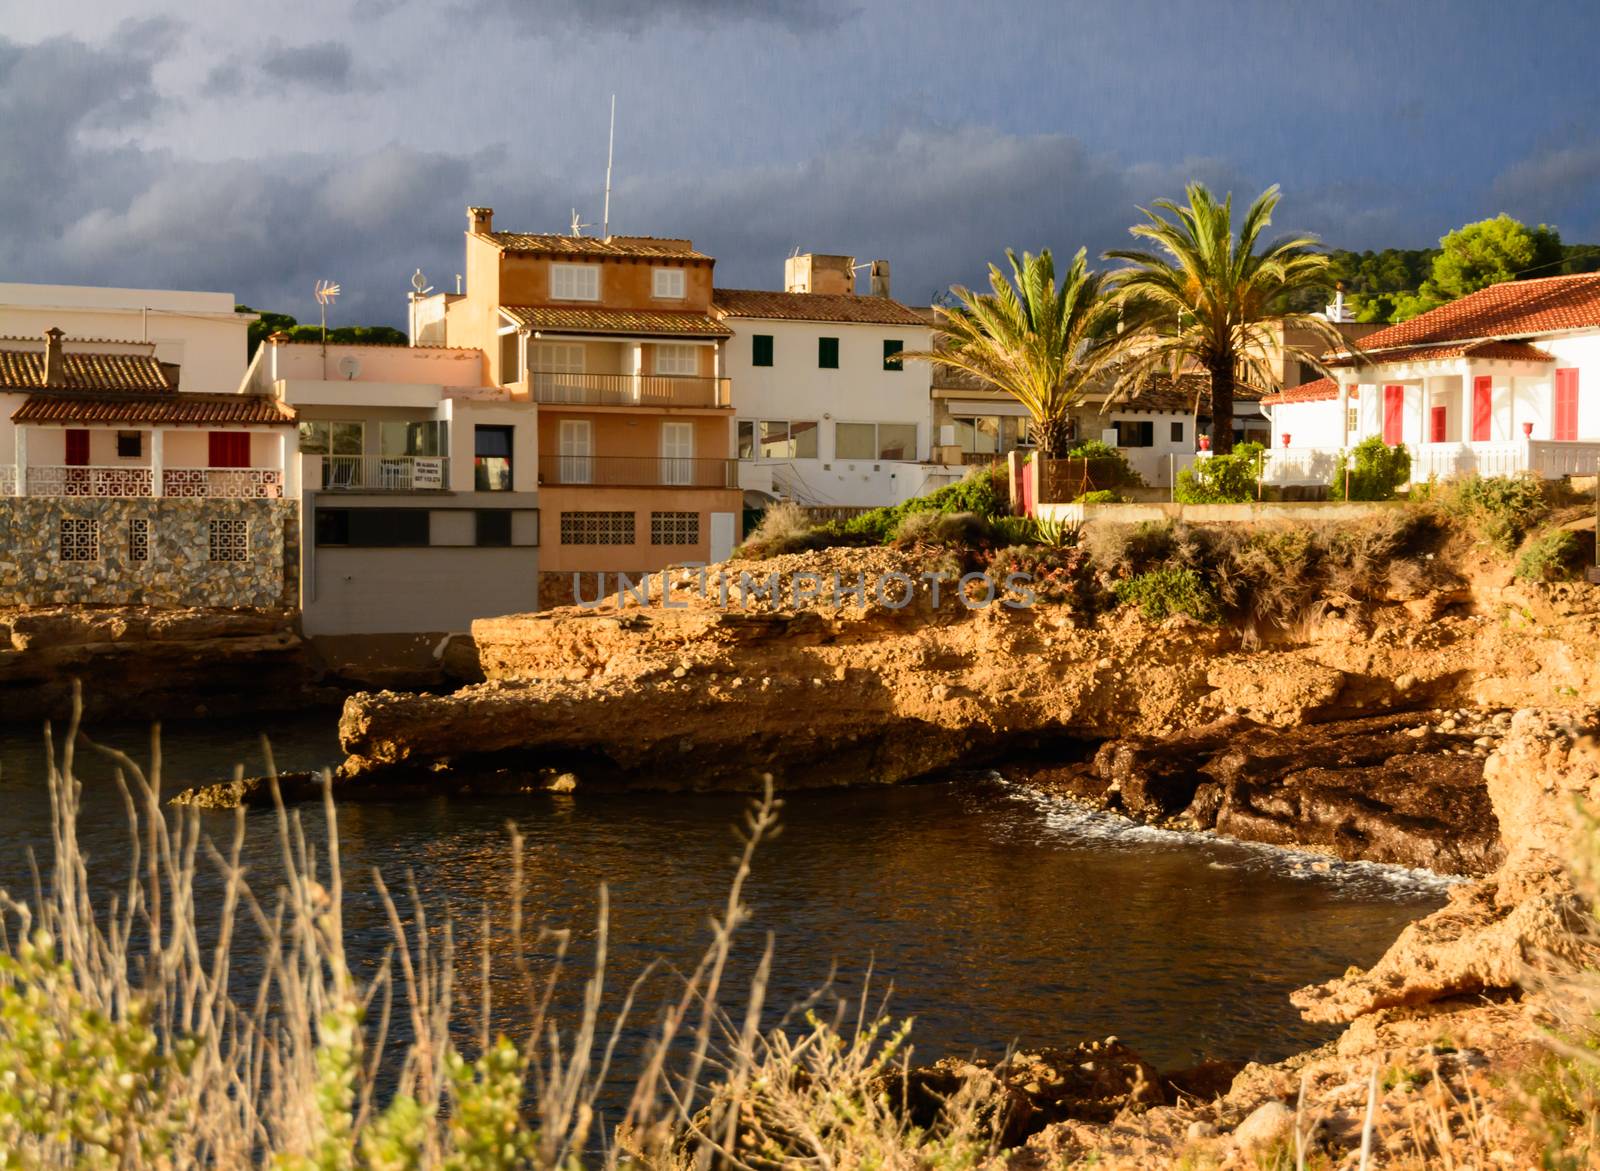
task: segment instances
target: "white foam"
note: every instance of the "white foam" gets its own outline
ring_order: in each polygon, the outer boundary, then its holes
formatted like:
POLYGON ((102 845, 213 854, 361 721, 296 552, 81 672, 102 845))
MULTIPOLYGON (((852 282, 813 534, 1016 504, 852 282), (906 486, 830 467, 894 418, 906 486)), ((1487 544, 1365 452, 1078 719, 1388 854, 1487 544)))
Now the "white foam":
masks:
POLYGON ((1003 789, 1009 798, 1034 806, 1041 813, 1044 826, 1054 838, 1092 843, 1111 848, 1145 848, 1202 849, 1213 856, 1207 865, 1219 870, 1270 870, 1299 879, 1334 883, 1354 894, 1408 896, 1442 893, 1467 879, 1439 874, 1425 869, 1365 861, 1345 861, 1308 851, 1238 840, 1209 831, 1165 829, 1141 823, 1119 814, 1101 810, 1068 797, 1043 793, 992 773, 989 777, 1003 789))

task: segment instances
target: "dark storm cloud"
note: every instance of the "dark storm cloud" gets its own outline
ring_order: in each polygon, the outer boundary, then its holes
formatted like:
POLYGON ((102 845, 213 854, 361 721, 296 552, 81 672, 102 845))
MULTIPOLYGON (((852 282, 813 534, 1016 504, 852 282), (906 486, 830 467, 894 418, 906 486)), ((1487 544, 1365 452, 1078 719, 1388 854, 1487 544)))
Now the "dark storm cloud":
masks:
POLYGON ((275 94, 290 86, 326 93, 343 93, 351 91, 356 81, 353 52, 346 44, 330 40, 290 46, 276 41, 254 55, 235 55, 211 67, 202 90, 208 97, 230 97, 245 94, 275 94))
POLYGON ((260 69, 267 77, 281 82, 296 83, 331 92, 346 91, 352 83, 353 58, 349 46, 333 41, 323 41, 299 46, 274 46, 262 55, 260 69))
POLYGON ((1536 218, 1555 224, 1572 243, 1600 233, 1600 146, 1587 140, 1572 145, 1538 151, 1509 167, 1496 178, 1491 191, 1498 204, 1488 215, 1502 209, 1525 218, 1536 218))
MULTIPOLYGON (((746 24, 778 25, 802 33, 836 27, 858 10, 849 0, 587 0, 583 4, 564 0, 469 0, 470 8, 480 14, 503 18, 519 31, 532 36, 575 31, 635 33, 649 27, 672 26, 705 29, 713 27, 746 24)), ((380 17, 417 4, 420 0, 356 0, 355 11, 360 17, 380 17)))

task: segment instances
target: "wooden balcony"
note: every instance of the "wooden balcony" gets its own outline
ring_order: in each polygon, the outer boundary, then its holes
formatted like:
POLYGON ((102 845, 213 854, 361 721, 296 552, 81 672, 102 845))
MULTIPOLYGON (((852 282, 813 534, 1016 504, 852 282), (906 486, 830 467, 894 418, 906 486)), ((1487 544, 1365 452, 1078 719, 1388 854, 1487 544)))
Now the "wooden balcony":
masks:
POLYGON ((732 459, 569 455, 541 455, 539 469, 540 484, 555 486, 589 486, 738 488, 737 461, 732 459))
POLYGON ((532 371, 527 376, 531 395, 537 403, 551 405, 608 406, 650 408, 731 408, 731 379, 684 376, 579 374, 532 371))

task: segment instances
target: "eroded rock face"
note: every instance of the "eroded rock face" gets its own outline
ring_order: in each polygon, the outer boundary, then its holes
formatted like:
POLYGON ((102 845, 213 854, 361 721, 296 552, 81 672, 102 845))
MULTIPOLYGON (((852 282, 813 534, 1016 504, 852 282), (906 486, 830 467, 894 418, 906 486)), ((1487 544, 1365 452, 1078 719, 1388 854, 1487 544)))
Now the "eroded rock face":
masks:
POLYGON ((1600 798, 1600 751, 1595 740, 1596 711, 1576 712, 1521 711, 1511 720, 1509 734, 1485 765, 1486 788, 1504 837, 1505 861, 1492 878, 1452 890, 1450 905, 1408 927, 1386 954, 1369 970, 1296 992, 1292 998, 1310 1020, 1345 1023, 1381 1009, 1414 1005, 1475 992, 1522 988, 1536 969, 1552 962, 1584 962, 1584 942, 1576 933, 1585 913, 1566 866, 1573 855, 1577 825, 1576 800, 1600 798))
POLYGON ((281 610, 170 609, 136 606, 95 608, 73 606, 0 612, 0 720, 15 723, 64 718, 71 712, 73 679, 82 680, 85 716, 145 719, 300 709, 317 702, 336 703, 338 696, 315 689, 305 644, 296 631, 293 613, 281 610))
POLYGON ((1237 716, 1165 737, 1120 738, 1102 745, 1091 761, 1063 766, 1014 765, 1005 770, 1011 778, 1088 801, 1148 823, 1214 830, 1235 838, 1316 851, 1346 860, 1363 860, 1430 869, 1443 874, 1484 875, 1501 860, 1500 834, 1483 780, 1485 748, 1509 725, 1509 713, 1451 712, 1409 713, 1283 729, 1261 726, 1237 716))
MULTIPOLYGON (((1600 669, 1575 655, 1530 677, 1529 662, 1547 662, 1551 630, 1520 630, 1455 604, 1421 622, 1404 602, 1308 628, 1304 642, 1245 651, 1236 631, 1175 619, 1157 628, 1124 610, 1090 624, 1064 605, 968 610, 946 594, 937 607, 925 589, 906 608, 892 609, 871 597, 793 606, 700 598, 686 588, 673 604, 560 610, 475 622, 473 634, 487 682, 441 697, 378 693, 352 697, 340 722, 348 777, 427 771, 436 763, 537 765, 566 760, 580 779, 663 787, 756 787, 767 772, 785 787, 898 781, 948 767, 990 763, 1042 740, 1165 739, 1234 718, 1275 728, 1359 718, 1380 711, 1472 703, 1476 695, 1568 689, 1600 700, 1600 669)), ((1283 817, 1306 815, 1329 826, 1330 847, 1362 809, 1334 776, 1305 777, 1295 792, 1299 810, 1246 799, 1242 774, 1225 816, 1263 836, 1283 817)), ((876 549, 801 554, 743 567, 763 575, 903 572, 914 579, 926 566, 908 554, 876 549)), ((1177 768, 1150 776, 1150 791, 1128 797, 1162 809, 1185 794, 1190 780, 1177 768)), ((1593 636, 1595 614, 1563 620, 1593 636)), ((1452 864, 1468 871, 1478 864, 1464 855, 1452 864)))

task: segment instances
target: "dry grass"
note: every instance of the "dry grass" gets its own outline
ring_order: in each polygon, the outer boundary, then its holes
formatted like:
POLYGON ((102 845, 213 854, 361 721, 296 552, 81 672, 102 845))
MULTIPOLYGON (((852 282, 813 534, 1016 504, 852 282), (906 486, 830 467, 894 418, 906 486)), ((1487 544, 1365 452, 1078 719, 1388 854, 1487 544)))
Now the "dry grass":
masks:
POLYGON ((266 1166, 297 1171, 634 1167, 693 1168, 787 1165, 968 1168, 992 1156, 994 1138, 976 1104, 986 1087, 961 1090, 934 1134, 918 1132, 889 1112, 873 1086, 908 1060, 903 1029, 885 1037, 882 1022, 864 1017, 762 1028, 770 937, 748 1002, 732 1013, 719 1002, 736 937, 749 921, 743 895, 756 847, 776 834, 779 803, 770 792, 749 809, 727 900, 711 920, 711 941, 674 1000, 660 1007, 642 1066, 630 1076, 626 1112, 602 1128, 597 1107, 623 1029, 639 1028, 638 982, 607 1002, 607 900, 602 888, 596 951, 576 1021, 554 1021, 550 1007, 564 972, 568 934, 537 928, 524 900, 522 841, 513 828, 511 914, 491 955, 486 930, 474 988, 461 987, 451 924, 431 923, 414 882, 398 897, 374 876, 390 927, 390 956, 370 978, 358 978, 347 961, 336 806, 325 794, 326 836, 314 841, 295 812, 274 810, 283 877, 272 890, 254 890, 243 865, 244 813, 226 843, 204 841, 196 813, 161 806, 159 735, 147 770, 114 751, 131 833, 129 871, 114 897, 91 873, 77 842, 81 790, 72 770, 80 732, 74 718, 47 777, 55 813, 51 863, 26 899, 0 892, 0 1168, 154 1171, 266 1166), (525 1036, 518 1042, 490 1031, 499 989, 524 995, 525 1036), (200 899, 219 899, 216 930, 201 930, 200 899), (392 1041, 394 1012, 408 1016, 405 1045, 392 1041), (260 968, 260 978, 245 983, 235 968, 242 959, 260 968), (220 895, 203 878, 208 868, 220 878, 220 895), (475 1033, 466 1053, 456 1038, 475 1033))

